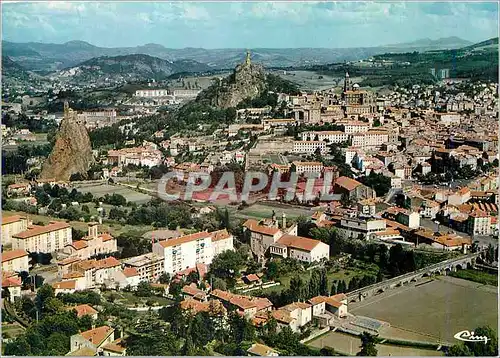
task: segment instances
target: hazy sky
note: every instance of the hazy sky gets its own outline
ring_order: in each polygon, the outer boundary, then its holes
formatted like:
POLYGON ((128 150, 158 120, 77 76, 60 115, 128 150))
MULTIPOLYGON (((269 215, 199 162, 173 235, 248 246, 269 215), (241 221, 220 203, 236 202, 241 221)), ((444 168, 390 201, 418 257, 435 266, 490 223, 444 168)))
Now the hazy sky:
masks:
POLYGON ((172 48, 195 47, 213 48, 300 47, 348 47, 373 46, 413 41, 422 38, 436 39, 442 37, 457 36, 470 41, 479 41, 498 36, 498 4, 494 2, 436 2, 432 3, 414 2, 259 2, 116 2, 62 2, 8 3, 4 1, 2 17, 3 39, 18 42, 30 41, 60 43, 72 40, 82 40, 98 46, 114 47, 142 45, 148 43, 156 43, 172 48))

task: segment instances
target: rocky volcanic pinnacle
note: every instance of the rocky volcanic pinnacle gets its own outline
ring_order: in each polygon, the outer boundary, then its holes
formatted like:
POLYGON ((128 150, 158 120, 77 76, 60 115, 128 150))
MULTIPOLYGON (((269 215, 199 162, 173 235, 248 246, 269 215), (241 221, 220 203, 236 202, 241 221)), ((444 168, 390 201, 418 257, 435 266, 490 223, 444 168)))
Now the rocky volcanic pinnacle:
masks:
POLYGON ((53 178, 58 181, 68 181, 71 175, 76 173, 80 173, 85 176, 93 161, 93 157, 90 139, 84 124, 79 122, 77 118, 77 113, 68 107, 67 103, 65 103, 64 116, 57 134, 56 135, 56 141, 53 149, 50 155, 43 165, 40 179, 48 179, 53 178))
POLYGON ((249 54, 248 53, 245 63, 238 65, 235 69, 233 74, 229 78, 227 82, 223 83, 217 92, 216 97, 212 99, 212 105, 222 108, 236 107, 241 101, 247 98, 251 98, 252 99, 258 97, 265 88, 265 74, 262 66, 251 63, 249 54))

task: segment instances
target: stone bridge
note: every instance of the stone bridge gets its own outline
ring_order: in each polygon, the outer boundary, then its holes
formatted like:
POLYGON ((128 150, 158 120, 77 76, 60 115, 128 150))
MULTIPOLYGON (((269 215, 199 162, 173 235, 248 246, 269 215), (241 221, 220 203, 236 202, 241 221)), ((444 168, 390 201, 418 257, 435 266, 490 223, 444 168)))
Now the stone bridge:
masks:
POLYGON ((479 252, 473 254, 443 261, 412 272, 408 273, 371 285, 346 293, 350 302, 360 301, 375 294, 381 293, 391 288, 398 287, 420 280, 423 278, 433 275, 445 275, 449 272, 456 271, 461 269, 472 268, 475 264, 476 258, 482 254, 479 252))

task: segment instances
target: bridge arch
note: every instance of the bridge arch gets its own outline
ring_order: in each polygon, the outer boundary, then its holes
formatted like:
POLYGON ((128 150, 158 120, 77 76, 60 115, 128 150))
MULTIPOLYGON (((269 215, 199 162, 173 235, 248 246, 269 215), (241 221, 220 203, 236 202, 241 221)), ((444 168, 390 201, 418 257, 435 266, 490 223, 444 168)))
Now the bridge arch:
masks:
POLYGON ((463 263, 459 263, 455 265, 456 269, 458 270, 462 270, 464 269, 464 265, 463 263))

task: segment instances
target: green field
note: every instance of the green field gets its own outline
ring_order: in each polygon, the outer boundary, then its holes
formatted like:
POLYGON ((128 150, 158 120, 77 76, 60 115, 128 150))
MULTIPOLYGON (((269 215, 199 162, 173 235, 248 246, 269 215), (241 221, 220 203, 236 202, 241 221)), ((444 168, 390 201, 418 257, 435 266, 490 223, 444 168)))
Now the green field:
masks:
POLYGON ((455 277, 475 282, 483 284, 491 285, 496 286, 498 285, 498 276, 487 272, 477 270, 469 269, 459 270, 458 271, 449 273, 449 276, 455 277))

